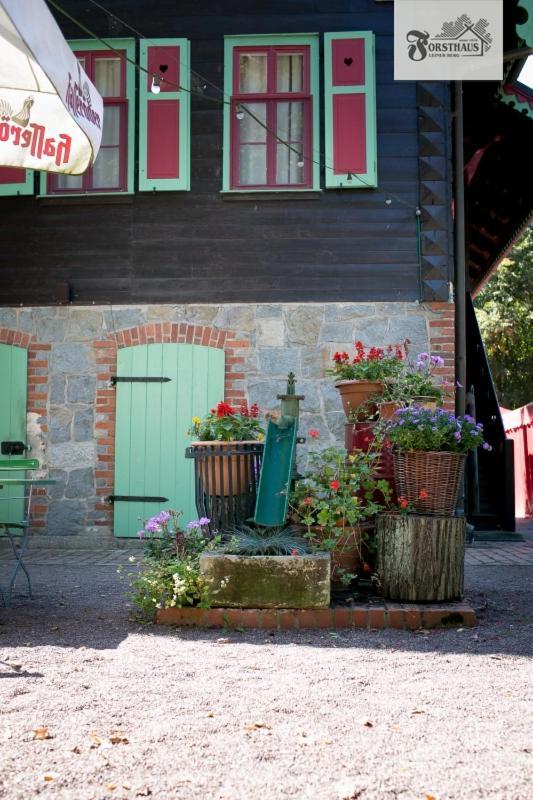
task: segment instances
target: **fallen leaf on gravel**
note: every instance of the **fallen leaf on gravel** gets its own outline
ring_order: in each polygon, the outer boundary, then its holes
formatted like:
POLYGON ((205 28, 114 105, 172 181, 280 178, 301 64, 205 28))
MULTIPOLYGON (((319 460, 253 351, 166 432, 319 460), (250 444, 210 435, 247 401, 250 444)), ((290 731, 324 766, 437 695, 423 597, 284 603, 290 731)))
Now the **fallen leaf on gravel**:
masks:
POLYGON ((132 787, 128 784, 124 783, 121 787, 127 790, 128 790, 132 787))
POLYGON ((254 730, 263 728, 266 729, 271 729, 271 726, 269 724, 261 722, 253 722, 255 723, 250 723, 246 725, 245 726, 245 731, 250 732, 254 730))
POLYGON ((54 627, 49 628, 50 632, 56 632, 60 630, 59 626, 54 626, 54 627))
POLYGON ((427 795, 426 793, 425 800, 436 800, 435 796, 428 794, 427 795))
POLYGON ((22 665, 17 663, 10 663, 11 668, 16 671, 21 671, 22 669, 22 665))
POLYGON ((466 629, 462 628, 458 628, 457 627, 456 632, 462 632, 466 629))
POLYGON ((212 712, 208 712, 207 715, 207 717, 211 717, 210 718, 214 717, 214 713, 212 712))
POLYGON ((12 730, 8 729, 4 729, 2 736, 3 740, 6 741, 12 738, 13 734, 12 730))
POLYGON ((110 791, 113 791, 117 788, 117 784, 113 783, 110 783, 106 784, 106 788, 110 791))
POLYGON ((44 740, 52 738, 47 727, 38 727, 33 730, 34 738, 36 740, 44 740))
POLYGON ((95 748, 98 747, 102 744, 102 740, 96 732, 91 732, 89 733, 89 737, 91 740, 91 748, 95 748))
POLYGON ((152 794, 152 792, 150 788, 149 787, 145 787, 145 788, 140 789, 136 792, 136 796, 148 796, 152 794))
POLYGON ((372 726, 373 728, 373 724, 370 720, 366 719, 368 720, 362 720, 362 722, 363 726, 371 728, 372 726))
POLYGON ((43 776, 43 780, 47 782, 53 781, 57 777, 57 773, 48 772, 50 773, 45 773, 43 776))
POLYGON ((82 753, 82 749, 77 745, 76 746, 72 748, 71 752, 75 753, 76 754, 80 754, 82 753))
POLYGON ((231 640, 229 638, 225 637, 221 637, 216 640, 216 643, 221 644, 226 644, 231 642, 231 640))
POLYGON ((122 731, 117 730, 112 732, 109 737, 110 742, 113 744, 128 744, 129 740, 122 731))
POLYGON ((425 710, 421 709, 415 709, 411 712, 413 715, 420 714, 425 714, 426 712, 425 710))

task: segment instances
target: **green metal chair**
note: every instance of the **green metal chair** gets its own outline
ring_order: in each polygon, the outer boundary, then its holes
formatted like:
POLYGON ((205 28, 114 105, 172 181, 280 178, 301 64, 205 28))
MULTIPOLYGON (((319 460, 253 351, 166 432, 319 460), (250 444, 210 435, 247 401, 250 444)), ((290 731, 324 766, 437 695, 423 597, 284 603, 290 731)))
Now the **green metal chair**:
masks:
POLYGON ((20 459, 13 461, 5 459, 0 459, 0 488, 7 486, 13 486, 22 487, 20 496, 0 497, 0 538, 7 538, 10 543, 15 560, 15 565, 5 594, 0 586, 0 594, 4 606, 10 605, 16 580, 19 572, 23 572, 26 578, 28 586, 28 596, 32 600, 31 578, 23 559, 27 548, 31 504, 34 486, 51 483, 55 481, 43 479, 29 479, 25 477, 26 470, 34 470, 39 468, 39 461, 35 459, 20 459), (11 521, 3 521, 2 504, 15 500, 20 500, 24 501, 22 519, 11 521), (13 477, 13 473, 21 473, 21 477, 13 477))

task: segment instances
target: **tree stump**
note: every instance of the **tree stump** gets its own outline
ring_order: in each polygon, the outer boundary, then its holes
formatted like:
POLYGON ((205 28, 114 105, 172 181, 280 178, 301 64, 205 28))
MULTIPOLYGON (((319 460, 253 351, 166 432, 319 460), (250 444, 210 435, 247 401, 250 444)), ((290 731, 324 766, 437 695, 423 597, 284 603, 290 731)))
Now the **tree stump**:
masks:
POLYGON ((384 597, 391 600, 414 602, 428 602, 453 600, 462 597, 464 580, 465 518, 462 518, 389 514, 379 516, 377 523, 377 568, 384 597))

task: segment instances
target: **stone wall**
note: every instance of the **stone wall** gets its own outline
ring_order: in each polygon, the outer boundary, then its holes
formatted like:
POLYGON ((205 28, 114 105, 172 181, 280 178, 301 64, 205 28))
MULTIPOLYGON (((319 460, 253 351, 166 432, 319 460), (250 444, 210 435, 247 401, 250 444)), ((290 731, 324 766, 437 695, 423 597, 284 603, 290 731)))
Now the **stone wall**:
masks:
POLYGON ((34 528, 51 536, 83 534, 109 538, 112 528, 112 509, 103 499, 113 488, 114 446, 114 392, 108 381, 115 368, 117 348, 152 342, 188 342, 223 348, 226 354, 225 397, 230 403, 246 398, 266 409, 277 406, 276 395, 283 391, 288 371, 296 373, 298 392, 306 396, 302 404, 301 435, 312 427, 319 430, 321 446, 343 442, 344 417, 338 395, 331 380, 323 377, 334 350, 352 350, 355 339, 361 339, 365 345, 383 346, 409 339, 412 355, 428 350, 445 358, 442 374, 453 381, 454 307, 446 303, 398 303, 351 303, 244 305, 178 305, 119 307, 67 307, 0 309, 0 341, 29 348, 28 436, 33 443, 32 456, 38 456, 57 482, 35 506, 34 528))

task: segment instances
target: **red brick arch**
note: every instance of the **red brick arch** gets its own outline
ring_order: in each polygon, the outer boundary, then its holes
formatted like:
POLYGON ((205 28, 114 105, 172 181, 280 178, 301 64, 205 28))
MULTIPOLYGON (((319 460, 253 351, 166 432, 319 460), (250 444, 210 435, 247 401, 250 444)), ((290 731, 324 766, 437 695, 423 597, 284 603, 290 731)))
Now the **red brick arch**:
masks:
POLYGON ((97 367, 96 413, 95 436, 97 451, 95 473, 97 501, 95 509, 97 513, 96 525, 107 526, 112 524, 112 509, 102 499, 113 492, 115 449, 115 434, 116 390, 109 385, 110 377, 116 373, 118 349, 139 345, 157 343, 196 344, 225 350, 225 377, 224 400, 237 405, 245 399, 243 383, 245 376, 243 369, 246 353, 251 344, 243 340, 237 340, 235 332, 209 326, 184 323, 154 322, 113 332, 106 339, 94 342, 95 359, 97 367))
MULTIPOLYGON (((27 413, 32 413, 38 415, 41 432, 45 438, 48 429, 49 366, 48 357, 52 345, 38 342, 33 334, 0 327, 0 343, 22 348, 28 350, 27 385, 27 413)), ((45 498, 47 489, 39 488, 34 491, 40 497, 32 503, 32 527, 41 529, 46 527, 48 506, 45 498)))

